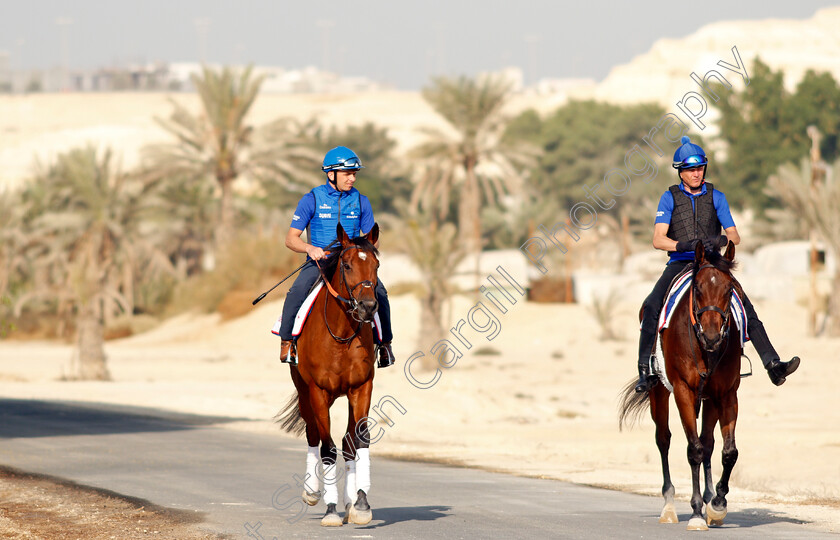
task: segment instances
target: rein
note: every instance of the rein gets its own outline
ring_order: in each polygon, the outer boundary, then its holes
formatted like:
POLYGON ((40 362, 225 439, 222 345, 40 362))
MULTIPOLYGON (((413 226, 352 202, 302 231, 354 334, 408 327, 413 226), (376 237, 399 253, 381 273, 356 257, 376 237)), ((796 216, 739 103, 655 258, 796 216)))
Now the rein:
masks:
MULTIPOLYGON (((698 310, 696 297, 694 293, 697 286, 697 276, 700 270, 707 268, 716 268, 712 264, 704 264, 694 271, 692 277, 692 283, 689 295, 690 309, 689 328, 693 329, 697 345, 701 347, 701 356, 703 353, 701 337, 703 329, 698 320, 700 315, 707 311, 712 311, 720 314, 724 320, 721 329, 724 341, 718 349, 716 357, 713 362, 706 362, 708 371, 700 367, 693 343, 691 347, 692 358, 700 378, 695 404, 695 411, 699 413, 699 408, 704 386, 718 364, 729 344, 729 320, 731 309, 728 302, 726 312, 713 305, 704 306, 698 310)), ((731 282, 726 298, 731 298, 734 286, 731 282)))

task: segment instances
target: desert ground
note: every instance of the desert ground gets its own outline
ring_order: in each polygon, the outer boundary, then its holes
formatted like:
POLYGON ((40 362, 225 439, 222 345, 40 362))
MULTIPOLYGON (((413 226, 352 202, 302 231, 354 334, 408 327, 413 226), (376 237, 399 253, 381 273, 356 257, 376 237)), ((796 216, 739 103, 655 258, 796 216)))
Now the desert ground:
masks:
MULTIPOLYGON (((436 461, 529 476, 550 478, 658 496, 661 484, 659 460, 649 416, 632 430, 618 431, 617 398, 622 387, 635 375, 638 302, 621 304, 616 325, 624 340, 604 341, 588 307, 574 304, 539 304, 521 301, 500 317, 500 333, 491 341, 476 333, 464 334, 475 346, 451 368, 441 370, 438 382, 425 390, 410 384, 404 371, 405 360, 416 351, 420 304, 412 294, 392 297, 398 366, 377 371, 373 403, 389 398, 378 410, 381 421, 372 434, 382 436, 372 447, 374 484, 377 455, 436 461)), ((73 346, 65 343, 0 341, 0 391, 4 397, 116 403, 243 419, 223 426, 230 429, 257 430, 288 438, 271 420, 293 392, 287 366, 276 360, 280 340, 269 331, 280 310, 283 294, 275 293, 246 316, 222 324, 216 315, 186 314, 170 320, 152 331, 106 343, 112 382, 63 382, 73 363, 73 346)), ((801 355, 802 367, 781 387, 772 386, 750 344, 745 351, 752 359, 755 375, 742 380, 736 441, 740 453, 728 498, 731 512, 763 508, 806 522, 805 526, 840 532, 840 375, 840 339, 806 338, 806 312, 799 306, 756 300, 755 305, 782 356, 801 355)), ((678 498, 687 511, 690 480, 683 433, 673 413, 671 465, 678 498)), ((458 296, 450 308, 453 321, 465 316, 474 302, 458 296)), ((333 408, 334 434, 338 439, 347 414, 341 405, 333 408)), ((417 370, 417 361, 412 366, 416 379, 431 380, 434 372, 417 370)), ((717 475, 721 468, 717 451, 712 464, 717 475)), ((659 498, 651 498, 652 511, 662 506, 659 498)), ((300 440, 302 471, 306 444, 300 440)))

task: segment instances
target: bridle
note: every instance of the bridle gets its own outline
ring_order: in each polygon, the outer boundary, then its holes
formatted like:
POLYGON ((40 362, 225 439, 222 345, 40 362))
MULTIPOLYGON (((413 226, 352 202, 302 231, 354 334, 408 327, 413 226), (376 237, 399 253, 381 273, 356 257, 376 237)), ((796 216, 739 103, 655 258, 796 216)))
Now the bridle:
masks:
MULTIPOLYGON (((342 282, 345 288, 348 292, 349 299, 342 296, 334 289, 317 260, 315 262, 330 294, 342 304, 345 311, 349 313, 351 317, 359 323, 351 336, 347 337, 336 336, 334 332, 331 330, 327 316, 327 301, 324 302, 324 319, 328 330, 332 338, 341 343, 349 342, 357 336, 363 323, 372 323, 373 319, 366 319, 359 316, 361 304, 354 292, 360 287, 363 289, 373 289, 375 286, 372 281, 368 280, 361 281, 350 287, 347 281, 344 265, 342 261, 345 252, 351 249, 363 249, 359 246, 353 244, 342 249, 338 256, 338 264, 342 282)), ((372 313, 376 313, 376 308, 372 313)))
MULTIPOLYGON (((728 302, 726 311, 714 305, 708 305, 698 309, 697 302, 697 295, 694 293, 697 288, 697 276, 700 270, 707 268, 717 268, 713 265, 709 264, 705 264, 696 269, 692 278, 692 286, 690 292, 691 311, 690 312, 690 322, 698 339, 703 331, 702 325, 699 321, 701 314, 708 311, 712 311, 721 315, 723 322, 720 332, 724 339, 728 338, 729 328, 729 319, 731 314, 731 310, 728 302)), ((734 289, 734 284, 731 282, 725 298, 729 299, 734 289)))

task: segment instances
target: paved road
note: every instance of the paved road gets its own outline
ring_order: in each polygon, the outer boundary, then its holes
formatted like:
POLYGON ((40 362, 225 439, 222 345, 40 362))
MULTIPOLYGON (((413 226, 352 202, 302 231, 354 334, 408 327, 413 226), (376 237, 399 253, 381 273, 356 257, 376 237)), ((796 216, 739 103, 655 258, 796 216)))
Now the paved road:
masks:
MULTIPOLYGON (((522 478, 467 469, 387 460, 373 456, 373 485, 369 499, 374 509, 374 520, 367 526, 345 526, 338 530, 319 527, 323 504, 296 515, 303 507, 293 475, 303 472, 304 442, 212 426, 232 419, 181 415, 135 408, 62 402, 0 399, 0 464, 32 472, 56 476, 203 516, 203 528, 241 538, 386 538, 390 539, 465 538, 682 538, 698 534, 685 531, 690 506, 678 502, 680 525, 662 525, 657 522, 661 499, 583 487, 562 482, 522 478)), ((723 529, 727 538, 751 539, 836 538, 840 536, 816 531, 762 509, 748 509, 730 515, 723 529)))

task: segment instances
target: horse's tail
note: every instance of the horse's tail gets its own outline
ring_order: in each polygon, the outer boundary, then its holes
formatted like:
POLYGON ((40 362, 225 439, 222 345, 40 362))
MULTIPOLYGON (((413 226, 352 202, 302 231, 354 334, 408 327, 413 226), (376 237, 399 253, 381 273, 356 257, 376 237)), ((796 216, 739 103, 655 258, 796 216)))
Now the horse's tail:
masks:
POLYGON ((288 433, 298 436, 302 436, 305 432, 306 428, 306 424, 300 412, 299 405, 299 397, 296 391, 282 410, 275 415, 274 421, 281 424, 281 428, 288 433))
POLYGON ((645 392, 639 393, 635 392, 635 387, 638 380, 635 378, 630 380, 620 395, 619 414, 619 429, 622 430, 624 426, 631 428, 639 421, 641 417, 650 406, 650 392, 645 392))

